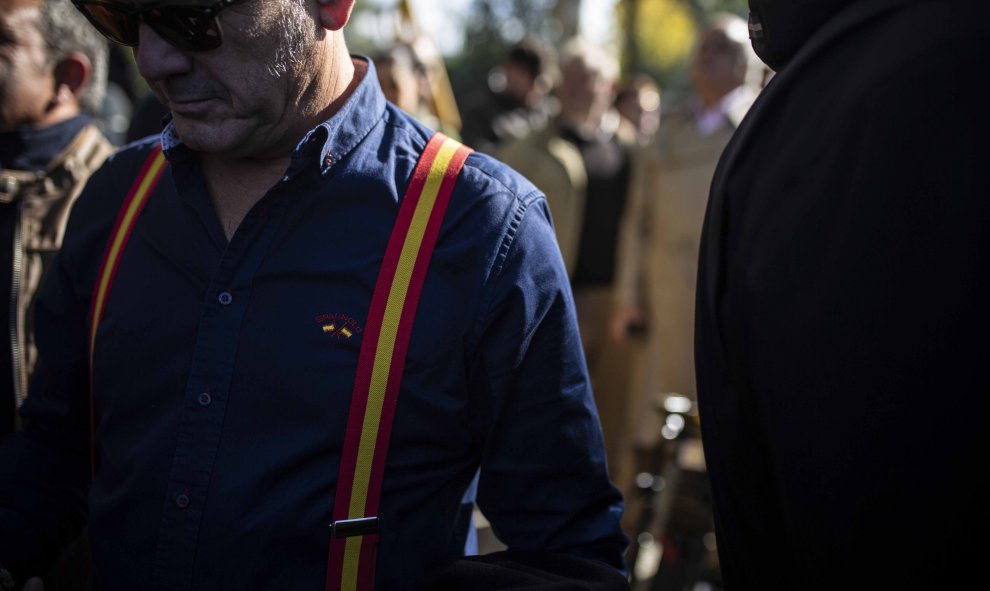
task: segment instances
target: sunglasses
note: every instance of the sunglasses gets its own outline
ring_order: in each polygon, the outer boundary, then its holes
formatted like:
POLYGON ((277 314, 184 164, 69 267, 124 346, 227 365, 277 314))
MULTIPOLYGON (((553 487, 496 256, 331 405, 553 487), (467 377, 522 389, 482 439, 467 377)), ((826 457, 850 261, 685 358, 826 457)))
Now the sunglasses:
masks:
POLYGON ((218 17, 219 13, 242 0, 165 0, 147 3, 137 6, 132 3, 109 0, 72 0, 77 9, 92 23, 99 32, 112 41, 128 46, 137 46, 139 41, 139 26, 143 22, 165 41, 180 49, 195 52, 217 49, 222 43, 222 32, 218 17))

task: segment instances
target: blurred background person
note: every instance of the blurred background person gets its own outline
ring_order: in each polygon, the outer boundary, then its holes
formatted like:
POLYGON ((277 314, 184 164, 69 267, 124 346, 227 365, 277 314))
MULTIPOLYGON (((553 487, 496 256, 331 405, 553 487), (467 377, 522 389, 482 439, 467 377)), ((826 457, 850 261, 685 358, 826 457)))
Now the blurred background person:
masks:
POLYGON ((379 52, 374 60, 378 78, 386 98, 427 126, 454 138, 459 138, 461 122, 456 102, 450 91, 443 59, 430 41, 421 35, 415 35, 410 42, 398 42, 379 52))
MULTIPOLYGON (((108 59, 106 42, 67 0, 0 0, 0 249, 0 282, 9 304, 0 307, 5 329, 0 350, 0 437, 21 426, 16 412, 26 395, 27 384, 37 361, 33 329, 34 297, 61 244, 70 210, 86 181, 114 149, 94 123, 94 117, 101 112, 112 113, 114 109, 104 109, 108 59)), ((49 591, 83 591, 89 588, 89 551, 82 534, 47 576, 49 591)))
POLYGON ((608 325, 611 306, 617 236, 628 189, 630 166, 628 151, 617 136, 618 116, 611 108, 618 66, 614 58, 600 48, 578 38, 567 42, 561 52, 561 82, 555 92, 561 110, 549 127, 506 145, 497 153, 498 157, 532 180, 547 196, 560 248, 571 279, 583 343, 608 450, 612 453, 611 440, 618 436, 627 368, 627 356, 608 344, 608 325))
POLYGON ((490 73, 487 87, 465 99, 462 135, 463 141, 477 150, 491 154, 495 153, 499 145, 515 139, 519 139, 545 127, 551 119, 555 111, 550 95, 557 77, 557 60, 553 48, 535 38, 528 38, 518 43, 509 50, 499 67, 490 73))
POLYGON ((423 101, 428 95, 428 89, 424 88, 426 82, 422 64, 419 63, 411 47, 405 44, 398 43, 378 54, 374 61, 377 75, 386 99, 431 128, 438 129, 439 122, 423 101))
POLYGON ((619 125, 616 134, 622 142, 631 147, 645 146, 656 132, 660 123, 661 115, 661 97, 660 88, 648 74, 637 73, 629 77, 619 85, 615 94, 614 108, 619 117, 619 125))
POLYGON ((129 49, 115 44, 108 44, 108 65, 105 89, 99 110, 92 114, 93 122, 105 137, 115 146, 120 146, 126 143, 126 133, 133 115, 134 101, 139 88, 143 83, 138 82, 138 77, 131 63, 132 58, 129 49))
POLYGON ((645 331, 645 352, 628 391, 627 410, 618 461, 612 473, 627 494, 626 531, 648 530, 666 535, 656 583, 660 589, 678 589, 687 582, 683 579, 704 555, 703 536, 712 529, 710 502, 694 408, 680 415, 693 423, 665 424, 664 399, 675 396, 692 407, 696 396, 694 365, 694 311, 697 257, 708 193, 718 159, 758 93, 759 64, 749 44, 747 22, 735 15, 718 14, 702 33, 690 63, 691 95, 681 105, 666 106, 657 134, 646 148, 639 152, 634 163, 628 203, 621 227, 614 306, 610 329, 613 342, 625 343, 633 333, 645 331), (663 480, 648 480, 645 486, 666 482, 662 503, 653 507, 634 490, 635 473, 657 474, 663 480), (691 531, 681 538, 668 528, 669 524, 691 531), (681 468, 691 471, 680 478, 681 468), (689 436, 696 446, 689 448, 689 436))
MULTIPOLYGON (((646 325, 650 363, 644 390, 651 393, 679 393, 693 400, 696 396, 693 357, 693 318, 697 255, 708 192, 718 158, 759 91, 749 83, 756 61, 749 44, 747 23, 738 16, 720 13, 702 35, 690 64, 693 96, 681 106, 666 109, 656 137, 635 159, 628 203, 622 222, 616 274, 616 305, 612 316, 611 331, 614 341, 621 342, 641 323, 646 325)), ((650 411, 636 414, 648 418, 636 427, 638 446, 651 448, 661 430, 650 411)), ((652 399, 640 408, 653 409, 652 399)))
MULTIPOLYGON (((418 20, 410 16, 408 25, 400 36, 400 42, 411 50, 419 82, 421 111, 425 112, 430 121, 435 123, 434 129, 441 131, 450 137, 460 139, 462 124, 460 110, 450 80, 445 59, 437 46, 429 36, 423 33, 418 20)), ((408 7, 408 2, 402 4, 408 7)))
POLYGON ((69 212, 87 179, 112 151, 112 146, 93 124, 91 116, 101 109, 107 78, 107 47, 103 39, 67 0, 0 0, 0 33, 4 40, 0 57, 0 246, 0 281, 11 305, 0 306, 0 314, 7 328, 0 350, 0 434, 11 432, 17 424, 16 411, 25 396, 28 381, 36 361, 32 327, 32 307, 35 294, 48 267, 60 246, 69 212))

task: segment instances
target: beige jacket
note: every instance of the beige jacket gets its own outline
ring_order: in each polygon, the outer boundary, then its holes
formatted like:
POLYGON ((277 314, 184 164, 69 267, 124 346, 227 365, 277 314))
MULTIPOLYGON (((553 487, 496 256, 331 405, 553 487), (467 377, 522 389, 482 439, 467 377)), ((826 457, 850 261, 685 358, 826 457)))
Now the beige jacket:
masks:
POLYGON ((62 153, 42 172, 7 170, 0 171, 0 203, 15 204, 20 213, 15 231, 10 299, 12 324, 4 337, 10 339, 14 366, 14 390, 18 407, 26 395, 28 379, 34 369, 37 359, 33 333, 32 311, 35 295, 45 272, 61 245, 71 207, 81 192, 88 178, 115 149, 92 124, 82 130, 62 153))
POLYGON ((556 126, 552 126, 506 145, 497 152, 496 156, 531 181, 545 194, 552 216, 557 240, 568 274, 572 274, 576 263, 584 214, 587 183, 587 176, 580 152, 572 143, 558 137, 556 126))
POLYGON ((698 251, 709 189, 716 165, 732 134, 756 96, 755 91, 736 92, 736 98, 725 112, 728 123, 709 135, 702 135, 692 112, 666 114, 654 140, 635 157, 627 207, 620 230, 615 297, 619 306, 638 306, 646 312, 651 373, 648 390, 657 393, 675 392, 694 398, 696 393, 693 357, 694 306, 698 251))

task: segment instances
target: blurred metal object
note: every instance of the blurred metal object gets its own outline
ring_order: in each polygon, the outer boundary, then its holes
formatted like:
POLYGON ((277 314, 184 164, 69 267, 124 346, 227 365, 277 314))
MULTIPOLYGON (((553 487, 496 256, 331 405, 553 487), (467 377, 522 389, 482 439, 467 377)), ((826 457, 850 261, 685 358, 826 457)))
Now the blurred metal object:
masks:
POLYGON ((419 25, 409 0, 400 0, 397 8, 399 16, 399 29, 396 39, 409 45, 424 68, 429 89, 428 106, 439 122, 441 131, 449 135, 459 135, 462 125, 462 121, 448 73, 442 55, 434 42, 424 33, 419 25))
POLYGON ((684 414, 689 413, 693 410, 694 406, 691 400, 684 396, 675 393, 667 395, 663 398, 662 403, 663 408, 666 412, 684 414))
POLYGON ((642 496, 636 527, 627 556, 633 591, 678 591, 704 589, 717 590, 722 588, 715 546, 711 495, 701 441, 700 422, 696 406, 691 399, 677 393, 665 393, 656 397, 655 408, 661 419, 660 437, 646 460, 648 470, 638 474, 635 480, 637 489, 642 496))

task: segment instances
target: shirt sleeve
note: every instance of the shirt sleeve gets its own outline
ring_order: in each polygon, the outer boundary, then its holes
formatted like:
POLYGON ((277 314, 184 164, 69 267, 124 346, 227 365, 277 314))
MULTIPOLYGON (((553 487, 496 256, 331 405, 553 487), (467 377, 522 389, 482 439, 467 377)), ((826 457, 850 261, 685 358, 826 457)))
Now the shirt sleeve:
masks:
POLYGON ((520 203, 515 233, 503 259, 498 262, 486 314, 482 321, 479 352, 469 377, 470 386, 488 402, 491 419, 487 432, 480 437, 482 450, 478 503, 499 539, 512 550, 548 550, 596 560, 623 570, 622 553, 627 542, 619 527, 622 505, 621 495, 608 479, 601 431, 587 375, 569 283, 555 241, 545 200, 537 194, 520 203))

